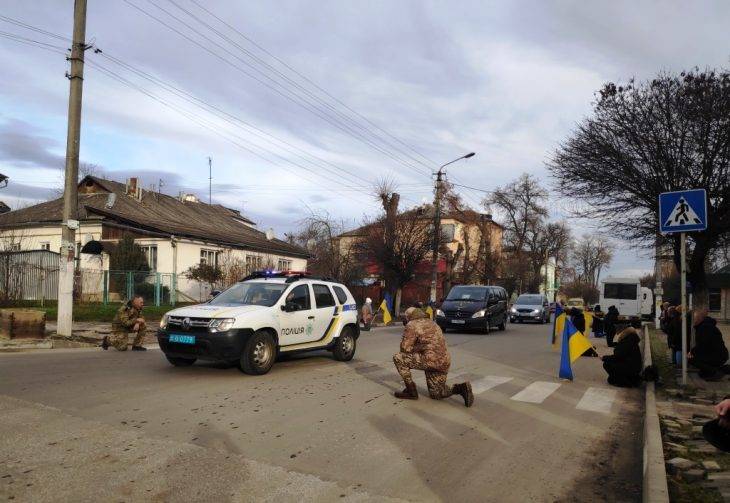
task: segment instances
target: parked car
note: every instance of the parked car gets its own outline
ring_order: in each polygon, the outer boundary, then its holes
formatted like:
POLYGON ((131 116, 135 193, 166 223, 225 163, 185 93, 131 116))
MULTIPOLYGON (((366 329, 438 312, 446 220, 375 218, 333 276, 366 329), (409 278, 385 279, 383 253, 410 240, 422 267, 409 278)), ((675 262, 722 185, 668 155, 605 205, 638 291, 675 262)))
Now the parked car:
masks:
POLYGON ((505 331, 508 318, 508 295, 504 288, 497 286, 471 285, 460 285, 452 288, 443 303, 436 311, 436 321, 443 330, 452 329, 476 329, 488 334, 494 327, 505 331))
POLYGON ((169 362, 175 366, 190 366, 197 360, 221 361, 238 364, 243 373, 258 375, 268 373, 278 354, 322 350, 330 350, 337 361, 349 361, 354 357, 359 331, 356 302, 347 287, 328 278, 317 278, 305 274, 271 273, 262 271, 253 274, 222 292, 206 303, 174 309, 163 316, 157 335, 160 348, 169 362))
POLYGON ((550 305, 546 297, 540 294, 523 294, 519 296, 510 310, 510 322, 535 321, 541 323, 547 323, 550 319, 550 305))
POLYGON ((568 311, 573 308, 576 308, 582 311, 586 310, 585 309, 585 304, 583 299, 581 298, 569 298, 564 306, 566 311, 568 311))

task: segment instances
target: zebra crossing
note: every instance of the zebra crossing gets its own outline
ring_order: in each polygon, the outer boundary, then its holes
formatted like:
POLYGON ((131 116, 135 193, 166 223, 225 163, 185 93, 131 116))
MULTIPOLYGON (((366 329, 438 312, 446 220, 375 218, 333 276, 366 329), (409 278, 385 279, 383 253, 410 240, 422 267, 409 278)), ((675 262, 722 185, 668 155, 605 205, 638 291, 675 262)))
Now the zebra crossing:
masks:
MULTIPOLYGON (((606 387, 588 387, 577 402, 575 409, 583 411, 608 415, 612 412, 618 395, 617 390, 606 387)), ((552 381, 534 381, 526 385, 508 398, 513 401, 536 405, 548 402, 564 386, 569 387, 575 384, 552 381)), ((470 380, 475 397, 491 391, 499 391, 499 387, 508 384, 515 385, 515 377, 495 375, 477 376, 472 373, 460 375, 457 373, 448 379, 452 382, 464 380, 470 380)), ((383 382, 400 383, 398 375, 394 373, 392 369, 379 363, 371 362, 362 362, 359 373, 375 380, 383 382)))

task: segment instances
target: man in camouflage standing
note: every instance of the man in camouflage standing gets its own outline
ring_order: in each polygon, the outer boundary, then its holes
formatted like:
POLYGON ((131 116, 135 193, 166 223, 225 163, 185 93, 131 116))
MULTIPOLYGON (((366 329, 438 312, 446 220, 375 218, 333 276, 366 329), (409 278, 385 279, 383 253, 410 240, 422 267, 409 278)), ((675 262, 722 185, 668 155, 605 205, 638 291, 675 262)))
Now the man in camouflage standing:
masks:
POLYGON ((101 347, 106 351, 110 345, 120 351, 126 351, 128 343, 128 335, 131 331, 135 336, 132 346, 132 351, 146 351, 146 349, 142 344, 146 331, 146 324, 141 312, 144 305, 144 299, 139 295, 135 295, 132 299, 122 306, 117 312, 112 323, 112 336, 104 336, 101 347))
POLYGON ((393 360, 397 370, 405 382, 405 389, 401 392, 396 392, 395 397, 403 399, 418 399, 417 389, 411 374, 411 369, 424 369, 430 398, 440 400, 456 394, 461 395, 467 408, 473 404, 474 398, 470 383, 466 382, 450 386, 446 384, 448 370, 450 366, 450 357, 442 330, 435 322, 429 319, 426 313, 422 309, 411 307, 405 311, 407 322, 400 346, 400 352, 394 355, 393 360))

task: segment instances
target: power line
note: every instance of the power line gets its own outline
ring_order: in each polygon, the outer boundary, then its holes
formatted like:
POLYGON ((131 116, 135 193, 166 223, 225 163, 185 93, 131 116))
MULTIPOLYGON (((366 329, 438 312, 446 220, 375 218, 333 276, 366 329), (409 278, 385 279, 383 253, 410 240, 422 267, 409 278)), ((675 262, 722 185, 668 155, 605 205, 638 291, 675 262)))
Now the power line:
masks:
POLYGON ((256 71, 281 88, 274 87, 242 67, 204 45, 163 20, 128 0, 122 0, 135 9, 166 27, 225 63, 272 91, 289 100, 356 139, 420 174, 419 170, 371 141, 339 120, 315 107, 307 100, 270 77, 250 63, 244 60, 220 44, 170 12, 151 1, 147 0, 152 5, 196 34, 250 68, 256 71))

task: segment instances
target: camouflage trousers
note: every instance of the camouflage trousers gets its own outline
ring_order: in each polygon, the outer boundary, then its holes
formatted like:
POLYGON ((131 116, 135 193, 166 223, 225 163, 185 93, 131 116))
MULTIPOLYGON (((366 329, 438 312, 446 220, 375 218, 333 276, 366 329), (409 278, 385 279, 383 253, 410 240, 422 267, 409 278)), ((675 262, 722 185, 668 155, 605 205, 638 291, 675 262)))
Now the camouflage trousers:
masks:
MULTIPOLYGON (((109 344, 119 351, 126 351, 128 348, 128 332, 114 332, 109 337, 109 344)), ((133 346, 141 346, 146 333, 146 327, 142 326, 137 332, 130 332, 135 335, 133 342, 133 346)))
POLYGON ((430 398, 435 399, 442 399, 451 396, 453 393, 452 387, 446 384, 447 378, 447 372, 437 371, 429 368, 423 361, 423 355, 416 353, 405 353, 401 352, 394 355, 393 360, 397 370, 406 385, 410 385, 414 384, 411 372, 411 369, 424 370, 430 398))

